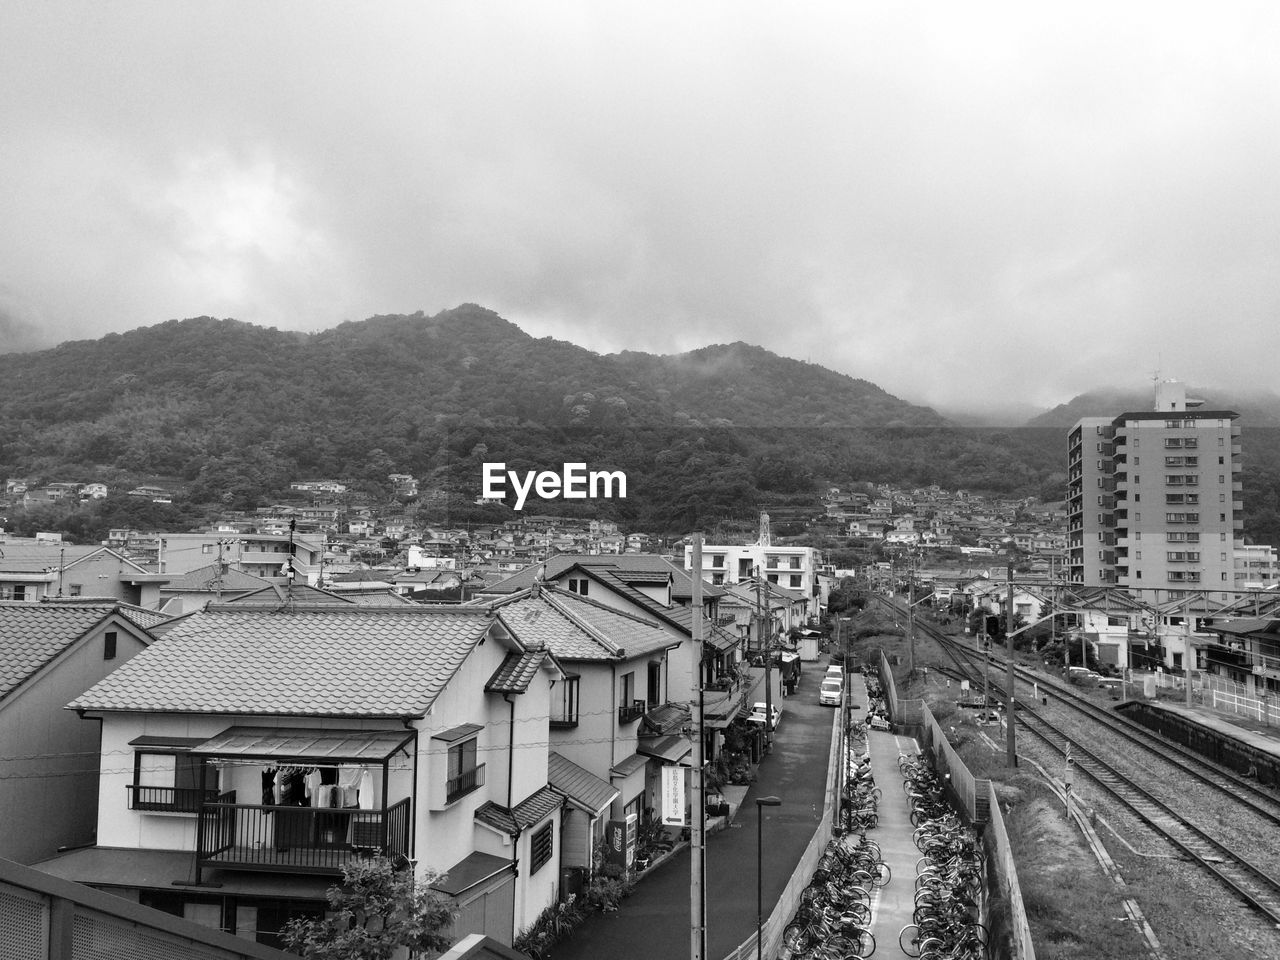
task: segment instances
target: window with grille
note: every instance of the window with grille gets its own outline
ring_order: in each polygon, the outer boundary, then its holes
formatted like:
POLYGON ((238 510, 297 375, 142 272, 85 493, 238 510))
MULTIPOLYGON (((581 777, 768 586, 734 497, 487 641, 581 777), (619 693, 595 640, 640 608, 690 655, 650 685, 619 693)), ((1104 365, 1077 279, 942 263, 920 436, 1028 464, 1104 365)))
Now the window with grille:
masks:
POLYGON ((554 821, 550 821, 534 833, 531 839, 531 874, 536 873, 551 860, 553 849, 553 825, 554 821))

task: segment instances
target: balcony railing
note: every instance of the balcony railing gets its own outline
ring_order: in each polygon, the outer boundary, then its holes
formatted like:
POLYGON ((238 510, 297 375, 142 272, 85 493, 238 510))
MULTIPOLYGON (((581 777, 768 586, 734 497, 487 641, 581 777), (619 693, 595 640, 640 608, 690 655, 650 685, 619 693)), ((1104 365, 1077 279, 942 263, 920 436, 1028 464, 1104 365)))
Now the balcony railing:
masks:
POLYGON ((200 803, 197 836, 197 862, 200 867, 212 866, 291 873, 341 874, 343 865, 356 855, 379 851, 391 857, 409 856, 410 799, 406 798, 382 810, 268 805, 236 805, 234 791, 219 795, 214 802, 200 803))
POLYGON ((464 771, 457 776, 446 780, 446 803, 451 803, 485 784, 485 764, 481 763, 469 770, 464 771))
POLYGON ((618 722, 622 724, 633 722, 639 719, 643 716, 646 710, 646 701, 642 700, 633 700, 628 704, 624 704, 619 707, 618 712, 618 722))
POLYGON ((137 810, 197 813, 203 802, 212 801, 218 796, 218 791, 195 788, 185 788, 129 784, 127 788, 129 795, 129 809, 137 810))

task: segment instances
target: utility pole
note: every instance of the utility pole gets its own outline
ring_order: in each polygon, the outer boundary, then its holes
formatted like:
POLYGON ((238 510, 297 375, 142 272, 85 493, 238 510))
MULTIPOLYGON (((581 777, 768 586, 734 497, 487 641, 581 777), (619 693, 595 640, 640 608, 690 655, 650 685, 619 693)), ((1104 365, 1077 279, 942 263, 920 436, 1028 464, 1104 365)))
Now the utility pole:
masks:
MULTIPOLYGON (((1192 678, 1196 659, 1193 647, 1191 605, 1189 600, 1184 610, 1185 641, 1184 660, 1185 684, 1186 688, 1185 699, 1186 706, 1190 707, 1193 701, 1192 694, 1192 678)), ((1264 710, 1264 720, 1266 719, 1264 710)))
POLYGON ((702 567, 702 534, 693 534, 692 555, 692 638, 694 673, 693 705, 694 738, 692 754, 690 823, 691 851, 690 913, 691 919, 690 960, 705 960, 706 939, 705 852, 704 745, 702 567))
POLYGON ((915 638, 914 615, 914 591, 915 557, 913 552, 909 552, 908 595, 908 677, 915 677, 915 638))
POLYGON ((756 567, 756 589, 757 611, 764 658, 766 709, 765 723, 766 747, 771 745, 773 728, 772 717, 771 674, 771 652, 770 648, 771 632, 771 619, 769 607, 765 607, 762 613, 762 575, 759 567, 756 567))
POLYGON ((1017 759, 1015 739, 1015 667, 1013 649, 1014 615, 1013 576, 1013 561, 1010 557, 1007 568, 1007 588, 1008 592, 1006 608, 1007 668, 1006 751, 1006 762, 1008 767, 1017 767, 1017 759))

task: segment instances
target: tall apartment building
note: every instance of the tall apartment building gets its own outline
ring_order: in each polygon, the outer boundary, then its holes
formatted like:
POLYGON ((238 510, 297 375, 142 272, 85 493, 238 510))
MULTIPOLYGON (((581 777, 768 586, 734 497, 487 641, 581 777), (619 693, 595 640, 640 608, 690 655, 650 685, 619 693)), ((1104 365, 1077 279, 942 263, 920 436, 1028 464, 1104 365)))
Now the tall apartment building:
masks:
POLYGON ((1071 428, 1068 440, 1068 580, 1085 585, 1115 585, 1128 589, 1146 603, 1156 604, 1183 596, 1190 591, 1205 591, 1214 599, 1228 600, 1235 585, 1235 553, 1243 546, 1238 413, 1226 410, 1201 410, 1199 401, 1186 399, 1185 386, 1175 380, 1157 383, 1155 410, 1124 413, 1114 418, 1084 417, 1071 428))

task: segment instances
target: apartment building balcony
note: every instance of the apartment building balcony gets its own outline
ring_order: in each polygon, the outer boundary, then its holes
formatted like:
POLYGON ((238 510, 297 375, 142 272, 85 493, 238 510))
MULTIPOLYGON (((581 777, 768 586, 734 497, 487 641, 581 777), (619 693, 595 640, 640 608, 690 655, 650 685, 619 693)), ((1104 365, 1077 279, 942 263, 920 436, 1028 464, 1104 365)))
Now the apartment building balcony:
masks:
POLYGON ((625 724, 637 721, 645 714, 647 707, 646 701, 641 699, 635 699, 618 707, 618 720, 619 724, 625 724))
POLYGON ((343 866, 355 857, 380 852, 392 858, 409 856, 410 801, 408 797, 381 809, 282 806, 237 803, 235 790, 200 802, 198 810, 196 869, 213 867, 286 873, 341 875, 343 866))
POLYGON ((731 675, 727 675, 705 684, 703 688, 703 713, 705 725, 712 728, 724 728, 741 713, 745 711, 762 683, 764 673, 763 668, 743 668, 731 675))

